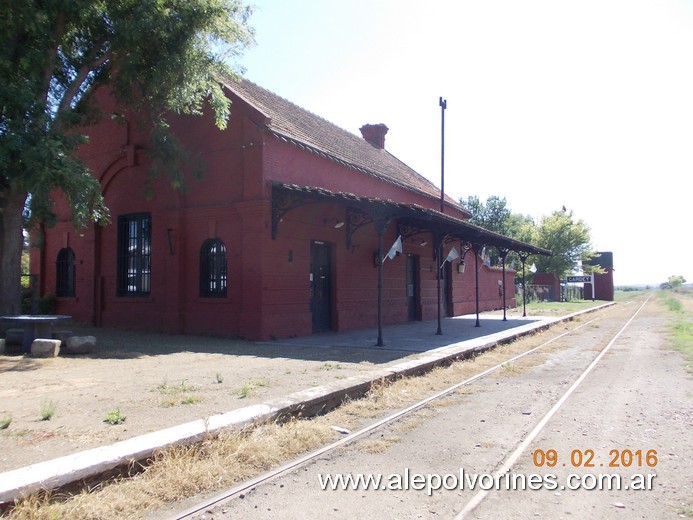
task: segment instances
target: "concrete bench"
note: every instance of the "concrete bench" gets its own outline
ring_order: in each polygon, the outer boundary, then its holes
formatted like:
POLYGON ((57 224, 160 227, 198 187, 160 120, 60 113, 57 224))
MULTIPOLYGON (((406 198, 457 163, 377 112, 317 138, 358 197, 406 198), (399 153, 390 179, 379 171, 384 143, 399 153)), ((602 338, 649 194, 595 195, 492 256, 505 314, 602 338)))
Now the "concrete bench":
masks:
POLYGON ((68 337, 74 336, 73 332, 69 330, 55 330, 52 334, 52 339, 56 339, 61 340, 61 348, 65 348, 68 337))
POLYGON ((30 353, 32 357, 46 358, 59 356, 61 340, 53 339, 35 339, 32 343, 30 349, 30 353))
POLYGON ((96 338, 93 336, 80 336, 72 335, 65 338, 64 353, 73 355, 88 354, 92 352, 96 346, 96 338))
POLYGON ((20 328, 10 328, 6 330, 5 338, 5 342, 6 346, 21 346, 23 345, 25 330, 20 328))

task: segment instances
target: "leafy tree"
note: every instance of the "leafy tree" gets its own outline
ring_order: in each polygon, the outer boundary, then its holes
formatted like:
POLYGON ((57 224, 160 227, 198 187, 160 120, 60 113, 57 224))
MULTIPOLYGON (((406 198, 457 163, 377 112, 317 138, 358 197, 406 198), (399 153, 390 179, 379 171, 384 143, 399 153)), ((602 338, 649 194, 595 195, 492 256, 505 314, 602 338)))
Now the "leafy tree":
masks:
POLYGON ((167 163, 176 187, 182 184, 180 161, 184 156, 168 130, 166 115, 172 113, 200 114, 206 101, 213 107, 217 126, 224 128, 229 114, 229 102, 218 81, 220 75, 233 73, 227 62, 252 42, 252 30, 246 25, 250 11, 237 0, 73 0, 19 1, 0 2, 0 141, 0 314, 17 314, 20 303, 20 264, 23 224, 30 226, 40 222, 50 225, 54 219, 52 193, 61 190, 72 207, 74 224, 82 225, 91 221, 108 222, 108 214, 97 181, 72 152, 86 139, 78 132, 79 127, 101 116, 92 104, 92 93, 97 86, 108 83, 118 103, 145 116, 151 132, 153 164, 167 163))
POLYGON ((472 214, 469 222, 491 231, 506 235, 509 227, 508 222, 511 216, 511 212, 507 207, 507 199, 496 196, 492 196, 488 197, 485 203, 480 200, 478 196, 469 196, 466 201, 461 199, 460 203, 472 214))
POLYGON ((682 276, 678 275, 669 276, 668 281, 660 284, 660 289, 674 289, 686 283, 686 279, 682 276))
MULTIPOLYGON (((508 236, 508 221, 511 215, 510 211, 507 207, 507 203, 506 199, 494 195, 487 198, 485 203, 480 200, 478 196, 468 196, 467 200, 460 200, 461 203, 471 214, 469 222, 485 229, 499 233, 508 236)), ((500 264, 500 256, 498 251, 494 248, 489 248, 488 252, 490 263, 494 265, 500 264)))
MULTIPOLYGON (((581 269, 586 273, 604 273, 602 267, 588 265, 588 261, 596 255, 592 252, 590 229, 584 221, 574 219, 572 211, 568 211, 564 208, 540 219, 538 226, 531 216, 511 212, 507 207, 507 199, 496 196, 489 196, 484 204, 477 196, 470 196, 465 200, 459 201, 471 214, 470 222, 492 231, 497 232, 521 241, 534 244, 552 251, 551 257, 535 255, 528 257, 526 265, 535 264, 538 272, 551 272, 562 278, 566 275, 581 269)), ((520 260, 516 252, 509 252, 505 262, 518 268, 520 260)), ((500 253, 492 248, 490 255, 492 264, 500 265, 500 253)), ((526 272, 526 277, 531 279, 532 273, 526 272)), ((516 283, 520 283, 522 278, 516 277, 516 283)))
MULTIPOLYGON (((477 196, 468 196, 467 200, 460 200, 461 204, 471 213, 470 222, 483 228, 492 231, 526 242, 532 242, 535 234, 534 230, 536 226, 531 216, 514 213, 507 207, 507 201, 505 197, 489 196, 484 204, 477 196)), ((489 256, 492 264, 497 265, 501 263, 499 252, 493 248, 490 248, 489 256)), ((520 261, 516 253, 512 251, 506 258, 506 264, 513 264, 517 267, 520 261)))
MULTIPOLYGON (((543 217, 537 227, 533 243, 539 246, 552 251, 552 257, 536 256, 531 259, 536 265, 538 271, 554 273, 560 278, 583 268, 583 264, 587 262, 596 255, 592 251, 590 229, 583 220, 574 220, 572 211, 555 211, 548 216, 543 217)), ((598 266, 595 271, 599 270, 598 266)))

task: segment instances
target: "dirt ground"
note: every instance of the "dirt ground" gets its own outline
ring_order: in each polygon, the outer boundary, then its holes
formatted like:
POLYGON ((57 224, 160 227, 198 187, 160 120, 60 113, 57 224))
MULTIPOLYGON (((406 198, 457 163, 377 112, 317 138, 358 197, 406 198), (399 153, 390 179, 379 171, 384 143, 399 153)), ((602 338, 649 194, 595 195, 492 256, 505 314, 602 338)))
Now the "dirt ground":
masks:
POLYGON ((0 471, 5 471, 221 413, 357 374, 394 360, 393 352, 379 353, 369 349, 353 349, 290 347, 217 338, 182 336, 134 332, 101 328, 95 329, 70 327, 76 334, 97 336, 98 348, 90 355, 41 359, 15 355, 0 355, 0 421, 11 419, 10 425, 0 432, 0 471), (116 426, 103 421, 108 413, 116 410, 127 419, 116 426), (53 409, 50 420, 42 420, 41 415, 53 409))
MULTIPOLYGON (((353 518, 356 504, 359 517, 411 519, 455 517, 475 496, 478 490, 439 487, 430 495, 420 488, 323 490, 318 481, 326 475, 380 475, 387 480, 406 473, 457 477, 463 469, 468 475, 490 474, 500 466, 606 345, 640 305, 628 304, 600 313, 600 319, 555 344, 546 351, 528 357, 418 413, 415 419, 395 422, 335 452, 331 452, 298 469, 251 489, 244 496, 205 510, 197 518, 215 519, 230 518, 353 518)), ((656 474, 652 489, 597 489, 541 488, 518 490, 493 490, 467 518, 611 518, 691 518, 691 489, 691 399, 692 380, 681 352, 669 349, 666 324, 658 301, 648 304, 523 453, 511 471, 523 475, 557 475, 556 482, 562 486, 570 472, 582 478, 597 474, 619 474, 626 482, 635 474, 656 474), (623 463, 611 468, 612 451, 656 451, 658 463, 623 463), (555 450, 559 462, 553 467, 536 465, 533 450, 555 450), (593 454, 592 466, 571 462, 575 451, 593 454)))

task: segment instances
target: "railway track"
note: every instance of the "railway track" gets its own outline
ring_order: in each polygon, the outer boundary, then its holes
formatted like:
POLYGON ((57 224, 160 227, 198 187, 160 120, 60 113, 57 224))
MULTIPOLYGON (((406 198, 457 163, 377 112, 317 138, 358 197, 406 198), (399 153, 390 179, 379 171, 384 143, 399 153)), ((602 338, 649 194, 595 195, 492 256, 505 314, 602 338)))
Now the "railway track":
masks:
MULTIPOLYGON (((364 437, 429 405, 435 401, 455 393, 463 387, 471 385, 511 364, 540 351, 559 340, 567 338, 604 318, 604 312, 611 312, 607 308, 599 315, 569 330, 555 336, 539 345, 520 354, 509 357, 501 362, 468 378, 377 421, 334 442, 284 465, 222 492, 189 508, 174 514, 171 519, 179 520, 198 517, 202 514, 245 494, 261 485, 293 471, 340 448, 355 442, 364 437)), ((587 369, 583 371, 570 387, 555 403, 546 415, 537 423, 532 431, 511 453, 496 470, 497 474, 508 471, 546 425, 550 419, 599 362, 617 339, 628 327, 649 300, 649 296, 625 321, 621 327, 597 353, 587 369)), ((465 519, 486 497, 486 492, 479 492, 461 508, 455 519, 465 519)))

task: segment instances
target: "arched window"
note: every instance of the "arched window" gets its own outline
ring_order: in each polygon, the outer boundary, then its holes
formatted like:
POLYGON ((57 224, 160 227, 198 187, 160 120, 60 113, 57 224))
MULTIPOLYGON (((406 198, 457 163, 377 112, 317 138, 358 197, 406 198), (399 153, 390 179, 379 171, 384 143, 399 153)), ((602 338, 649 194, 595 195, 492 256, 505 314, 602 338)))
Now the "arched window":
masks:
POLYGON ((61 249, 58 253, 56 263, 56 296, 63 297, 73 297, 75 294, 75 255, 70 247, 61 249))
POLYGON ((200 297, 226 297, 227 293, 227 265, 226 248, 223 242, 218 239, 209 239, 202 243, 200 251, 200 297))

